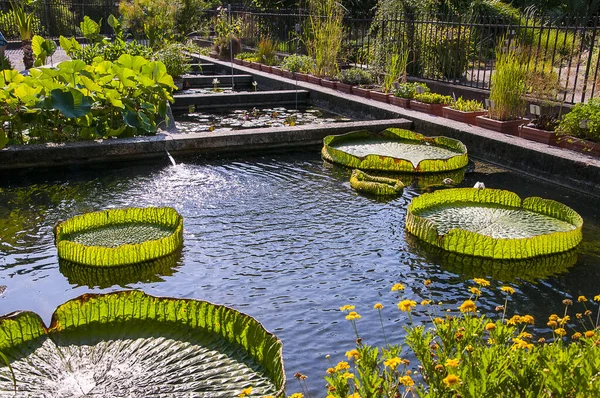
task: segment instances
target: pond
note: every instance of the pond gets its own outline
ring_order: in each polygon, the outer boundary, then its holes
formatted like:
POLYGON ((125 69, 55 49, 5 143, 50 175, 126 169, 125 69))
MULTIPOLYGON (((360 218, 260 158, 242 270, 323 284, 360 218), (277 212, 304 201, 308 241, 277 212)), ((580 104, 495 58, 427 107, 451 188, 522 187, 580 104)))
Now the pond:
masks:
MULTIPOLYGON (((11 177, 0 184, 0 284, 8 287, 0 299, 0 314, 22 309, 34 310, 48 323, 55 306, 86 292, 104 292, 133 288, 155 295, 196 298, 230 306, 255 317, 283 340, 289 393, 301 390, 293 374, 298 371, 308 376, 307 382, 313 396, 325 396, 323 377, 328 366, 327 353, 334 362, 345 360, 344 353, 353 348, 354 332, 338 308, 346 304, 353 304, 362 316, 357 322, 358 331, 368 344, 384 345, 378 313, 372 306, 380 301, 388 342, 400 343, 408 318, 395 307, 400 299, 443 301, 454 310, 469 294, 470 277, 491 277, 493 288, 485 289, 480 308, 491 313, 496 305, 504 304, 504 295, 495 287, 506 283, 518 290, 509 302, 509 312, 534 315, 539 334, 548 332, 545 326, 549 313, 561 311, 563 297, 592 296, 600 294, 600 216, 596 200, 486 163, 476 162, 459 185, 468 187, 481 180, 487 187, 511 189, 523 197, 536 195, 559 200, 577 210, 584 219, 584 242, 577 251, 561 257, 517 263, 503 271, 497 263, 448 256, 416 242, 404 230, 405 211, 410 199, 429 189, 410 185, 398 199, 382 201, 359 195, 348 186, 349 170, 322 162, 317 147, 313 150, 237 157, 176 159, 180 164, 171 167, 166 159, 160 163, 133 164, 11 177), (51 231, 57 221, 80 213, 112 207, 151 206, 174 206, 185 218, 184 249, 174 264, 153 269, 153 273, 142 273, 141 282, 124 275, 120 283, 108 279, 87 287, 85 279, 59 265, 51 231), (389 291, 393 284, 401 281, 407 288, 401 295, 389 291), (434 282, 427 290, 423 286, 425 278, 434 282)), ((428 318, 418 306, 413 321, 425 322, 428 318)))

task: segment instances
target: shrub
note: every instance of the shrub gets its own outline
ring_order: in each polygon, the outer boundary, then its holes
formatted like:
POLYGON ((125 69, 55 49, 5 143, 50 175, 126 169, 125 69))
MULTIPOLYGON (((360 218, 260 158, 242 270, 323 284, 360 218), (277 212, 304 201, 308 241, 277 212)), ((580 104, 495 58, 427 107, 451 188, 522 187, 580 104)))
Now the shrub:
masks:
POLYGON ((170 43, 154 54, 153 60, 162 62, 165 66, 168 74, 175 78, 180 77, 190 71, 191 67, 189 63, 187 54, 189 50, 187 44, 177 43, 170 43))
POLYGON ((491 80, 490 99, 494 102, 489 110, 489 114, 492 119, 503 121, 518 119, 524 115, 525 111, 525 96, 527 92, 527 70, 521 58, 518 54, 516 50, 497 50, 496 55, 496 59, 495 70, 492 75, 491 80))
POLYGON ((314 69, 315 65, 314 61, 311 57, 304 55, 290 55, 283 59, 282 66, 281 64, 282 69, 292 72, 309 73, 314 69))
POLYGON ((472 100, 466 100, 461 97, 459 97, 454 103, 450 105, 450 108, 460 111, 464 112, 468 112, 483 111, 485 106, 480 101, 472 100))
POLYGON ((276 47, 273 42, 270 38, 263 38, 259 43, 256 53, 256 57, 258 61, 265 64, 269 66, 276 65, 277 63, 276 47))
POLYGON ((416 93, 417 87, 421 87, 424 93, 430 92, 430 89, 423 83, 419 83, 416 82, 412 83, 404 83, 400 84, 394 92, 394 96, 407 99, 413 99, 416 93))
POLYGON ((450 96, 446 96, 436 93, 424 93, 420 94, 415 94, 414 99, 416 101, 429 104, 452 104, 455 100, 450 96))
POLYGON ((243 60, 247 60, 254 59, 256 58, 256 54, 252 52, 241 52, 237 54, 236 54, 235 58, 243 60))
POLYGON ((350 69, 342 70, 337 77, 342 83, 349 84, 354 86, 359 85, 369 85, 373 83, 373 78, 371 72, 367 70, 360 68, 352 68, 350 69))
POLYGON ((470 39, 471 35, 469 27, 458 28, 435 24, 428 24, 420 26, 419 39, 419 59, 422 75, 431 78, 443 78, 452 80, 461 78, 467 70, 472 45, 470 39))
POLYGON ((155 47, 160 46, 163 42, 168 41, 175 35, 175 20, 178 9, 178 2, 174 2, 167 0, 121 0, 119 7, 119 11, 122 17, 122 22, 125 30, 127 30, 137 38, 141 38, 140 32, 144 32, 146 38, 148 38, 150 46, 155 47))
POLYGON ((557 132, 561 135, 568 135, 579 138, 593 141, 600 142, 600 99, 594 98, 585 103, 580 103, 575 105, 570 112, 563 116, 557 129, 557 132))

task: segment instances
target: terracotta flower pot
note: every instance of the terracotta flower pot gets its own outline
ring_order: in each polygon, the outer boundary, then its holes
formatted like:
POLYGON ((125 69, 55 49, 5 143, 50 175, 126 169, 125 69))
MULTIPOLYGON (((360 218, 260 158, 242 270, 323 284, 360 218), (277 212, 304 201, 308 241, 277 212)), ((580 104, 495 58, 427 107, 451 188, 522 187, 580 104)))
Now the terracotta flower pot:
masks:
POLYGON ((320 85, 322 79, 313 75, 307 75, 307 82, 310 83, 318 85, 320 85))
POLYGON ((242 66, 251 66, 251 62, 250 61, 242 60, 242 66))
POLYGON ((243 65, 243 61, 241 59, 235 58, 234 57, 234 61, 233 59, 234 64, 241 65, 243 65))
POLYGON ((340 82, 337 82, 336 85, 336 90, 349 94, 353 93, 352 92, 352 86, 349 84, 344 83, 340 82))
POLYGON ((563 136, 558 139, 558 144, 560 147, 583 153, 588 154, 594 156, 600 157, 600 143, 590 141, 570 136, 563 136))
POLYGON ((271 73, 278 76, 282 76, 283 74, 283 70, 277 67, 271 67, 271 73))
POLYGON ((284 70, 282 70, 282 75, 283 77, 291 79, 295 79, 294 73, 290 71, 284 70))
POLYGON ((442 113, 443 117, 453 120, 473 125, 477 124, 476 116, 485 116, 488 112, 484 110, 482 111, 473 111, 467 112, 458 110, 448 107, 442 107, 442 113))
POLYGON ((520 119, 505 121, 501 121, 482 116, 477 116, 476 118, 478 126, 491 130, 506 134, 518 136, 518 128, 519 126, 528 122, 528 119, 520 119))
POLYGON ((261 64, 257 62, 251 62, 250 65, 251 68, 257 70, 261 70, 261 64))
POLYGON ((411 100, 406 98, 397 97, 391 94, 390 98, 390 102, 391 104, 399 106, 406 109, 410 109, 410 104, 411 100))
POLYGON ((260 64, 260 70, 264 72, 271 73, 272 67, 264 64, 260 64))
POLYGON ((335 89, 337 85, 337 82, 332 80, 325 79, 321 79, 321 85, 324 87, 332 89, 335 89))
POLYGON ((447 104, 430 104, 417 101, 411 99, 410 105, 411 109, 437 116, 443 116, 442 111, 443 107, 447 106, 447 104))
POLYGON ((368 89, 362 88, 357 86, 353 86, 352 89, 352 94, 365 98, 370 98, 370 90, 368 89))
POLYGON ((527 126, 522 124, 519 128, 519 137, 534 141, 539 142, 550 145, 557 146, 557 134, 553 131, 549 131, 527 126))
POLYGON ((297 80, 302 81, 307 81, 309 75, 307 74, 297 72, 296 75, 297 80))
POLYGON ((381 92, 382 91, 371 90, 369 96, 370 94, 370 98, 380 102, 389 103, 389 100, 390 94, 381 92))

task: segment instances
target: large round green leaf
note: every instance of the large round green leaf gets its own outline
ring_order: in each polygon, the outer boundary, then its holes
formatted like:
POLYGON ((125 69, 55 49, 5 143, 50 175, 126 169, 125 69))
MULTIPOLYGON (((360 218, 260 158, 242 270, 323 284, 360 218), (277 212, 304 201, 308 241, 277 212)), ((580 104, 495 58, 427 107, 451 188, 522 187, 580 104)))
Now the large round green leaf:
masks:
POLYGON ((561 252, 572 249, 581 242, 583 221, 577 213, 568 207, 558 202, 535 197, 521 200, 517 194, 508 191, 491 189, 462 188, 441 190, 414 198, 408 208, 406 223, 408 231, 429 243, 449 251, 483 257, 505 259, 521 259, 561 252))
POLYGON ((282 396, 285 383, 281 342, 254 319, 235 310, 203 301, 153 297, 139 291, 125 291, 103 295, 87 294, 59 306, 53 315, 51 325, 46 328, 38 315, 31 312, 16 312, 0 318, 0 349, 8 358, 15 376, 17 390, 15 394, 9 367, 0 367, 0 396, 47 397, 234 397, 246 388, 252 387, 253 394, 282 396))
POLYGON ((353 170, 350 180, 350 183, 353 188, 358 191, 379 196, 394 196, 402 193, 405 185, 398 179, 370 175, 359 170, 353 170))
POLYGON ((61 259, 80 264, 105 267, 133 264, 156 259, 171 254, 182 246, 183 238, 183 218, 173 208, 135 208, 113 209, 79 215, 59 224, 55 231, 58 254, 61 259))
POLYGON ((467 148, 459 141, 445 137, 427 137, 407 130, 391 128, 378 133, 372 133, 365 131, 357 131, 341 135, 325 137, 322 153, 324 159, 347 166, 364 170, 380 170, 400 172, 436 172, 460 169, 468 164, 467 148))

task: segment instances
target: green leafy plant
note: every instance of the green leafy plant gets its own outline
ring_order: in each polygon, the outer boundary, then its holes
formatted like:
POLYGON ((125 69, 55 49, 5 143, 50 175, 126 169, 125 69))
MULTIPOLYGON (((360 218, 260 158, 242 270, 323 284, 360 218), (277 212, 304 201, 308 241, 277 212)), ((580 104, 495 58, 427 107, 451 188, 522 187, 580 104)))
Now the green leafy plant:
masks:
POLYGON ((308 28, 303 39, 309 56, 315 60, 315 68, 313 73, 320 77, 324 76, 333 77, 338 73, 338 56, 340 52, 343 35, 343 8, 337 0, 308 0, 308 7, 310 14, 308 28))
POLYGON ((252 60, 256 59, 256 54, 252 52, 241 52, 237 54, 236 53, 235 58, 243 60, 252 60))
POLYGON ((123 27, 131 33, 138 39, 142 38, 141 32, 144 32, 144 36, 149 40, 150 47, 156 49, 171 41, 175 34, 175 26, 177 13, 180 3, 166 0, 121 0, 119 4, 119 11, 122 18, 123 27))
POLYGON ((600 99, 593 98, 584 103, 576 104, 569 113, 563 115, 559 125, 556 130, 559 135, 567 135, 596 142, 600 142, 600 99))
POLYGON ((11 0, 10 4, 15 17, 17 26, 19 30, 20 38, 22 43, 23 61, 26 69, 30 69, 34 64, 33 52, 31 46, 31 42, 35 18, 33 11, 29 11, 36 0, 11 0))
POLYGON ((466 100, 460 97, 450 105, 450 108, 460 111, 464 112, 468 112, 483 111, 485 106, 480 101, 474 100, 466 100))
POLYGON ((277 65, 278 61, 276 53, 276 46, 270 38, 263 38, 258 44, 256 52, 256 57, 258 61, 268 66, 277 65))
POLYGON ((527 70, 517 50, 515 49, 498 49, 496 52, 496 60, 495 69, 491 78, 490 99, 493 103, 489 110, 489 114, 492 119, 503 121, 514 120, 522 117, 525 112, 525 96, 527 92, 527 70))
POLYGON ((56 52, 56 45, 53 40, 45 39, 41 36, 35 35, 32 40, 32 50, 36 59, 34 65, 35 67, 45 65, 48 57, 52 59, 52 55, 56 52))
POLYGON ((188 61, 188 47, 186 44, 178 43, 169 43, 154 54, 154 59, 161 62, 165 65, 168 74, 174 78, 178 78, 187 73, 192 69, 188 61))
POLYGON ((554 132, 560 124, 560 119, 554 114, 543 114, 534 118, 528 125, 535 128, 547 131, 554 132))
MULTIPOLYGON (((14 22, 17 20, 16 11, 12 8, 7 10, 3 10, 0 14, 0 26, 2 26, 2 32, 6 39, 19 39, 21 38, 19 26, 14 22)), ((41 22, 39 18, 32 12, 31 21, 31 30, 32 34, 38 33, 42 31, 41 22)))
POLYGON ((290 55, 285 57, 281 65, 282 69, 292 72, 308 73, 313 70, 315 66, 314 59, 308 56, 304 55, 290 55))
POLYGON ((397 54, 393 54, 390 59, 390 61, 386 72, 384 75, 384 80, 382 88, 383 92, 387 93, 391 91, 395 83, 406 83, 406 69, 408 64, 409 58, 409 50, 404 50, 397 54))
POLYGON ((354 86, 363 85, 371 85, 373 82, 373 77, 370 71, 360 68, 352 68, 343 70, 339 73, 337 77, 342 83, 349 84, 354 86))
POLYGON ((430 104, 443 104, 448 105, 453 103, 454 99, 450 96, 446 96, 436 93, 425 92, 427 93, 415 94, 414 96, 414 100, 420 102, 430 104))
POLYGON ((407 230, 424 241, 446 250, 474 256, 503 259, 517 259, 534 257, 567 251, 577 246, 581 241, 583 220, 575 211, 563 204, 555 201, 534 197, 527 198, 523 200, 515 193, 496 189, 457 188, 442 190, 413 199, 408 208, 406 223, 407 230))
POLYGON ((424 83, 420 83, 414 82, 410 83, 406 82, 408 83, 403 83, 399 84, 397 88, 395 89, 393 93, 396 97, 408 99, 413 99, 417 92, 417 88, 418 86, 423 93, 427 93, 431 91, 424 83))
POLYGON ((422 76, 432 78, 442 78, 451 80, 458 79, 463 76, 469 64, 469 56, 471 53, 471 33, 469 28, 465 26, 459 28, 450 26, 439 25, 435 24, 424 24, 420 26, 420 30, 425 30, 417 35, 420 39, 419 52, 420 65, 422 69, 422 76))

